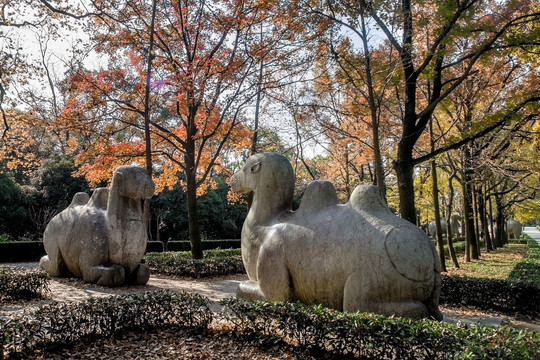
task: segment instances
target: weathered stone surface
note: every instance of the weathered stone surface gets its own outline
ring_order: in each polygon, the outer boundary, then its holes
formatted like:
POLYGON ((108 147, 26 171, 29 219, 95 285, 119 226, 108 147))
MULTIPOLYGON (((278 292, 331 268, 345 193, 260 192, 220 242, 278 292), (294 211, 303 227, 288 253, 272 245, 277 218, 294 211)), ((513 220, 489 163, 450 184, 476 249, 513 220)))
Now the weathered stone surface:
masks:
POLYGON ((289 162, 284 156, 274 153, 263 153, 249 157, 243 169, 231 177, 231 185, 234 191, 245 192, 255 191, 253 201, 242 230, 242 256, 249 280, 240 285, 237 296, 251 300, 262 299, 280 301, 296 299, 308 304, 319 303, 338 310, 355 311, 359 310, 397 316, 442 318, 438 305, 441 284, 440 263, 434 245, 422 230, 391 213, 377 187, 368 185, 357 186, 347 204, 339 204, 333 184, 325 181, 313 181, 306 189, 298 210, 293 212, 291 208, 294 186, 294 172, 289 162))
MULTIPOLYGON (((458 214, 452 214, 450 220, 452 238, 461 235, 461 231, 460 222, 462 219, 458 214)), ((436 234, 435 220, 428 224, 428 232, 431 237, 435 238, 436 234)), ((441 230, 444 237, 447 233, 447 225, 446 218, 441 218, 441 230)))
POLYGON ((150 198, 155 190, 155 185, 144 169, 136 166, 121 166, 114 171, 110 189, 97 188, 90 199, 86 193, 76 193, 70 206, 54 217, 49 223, 44 234, 44 245, 47 255, 40 260, 40 267, 53 276, 61 276, 69 273, 88 282, 94 282, 106 286, 118 286, 128 281, 144 285, 149 279, 149 268, 140 262, 146 249, 147 233, 143 222, 140 198, 150 198))
POLYGON ((519 239, 520 236, 522 231, 522 224, 515 220, 511 219, 510 218, 507 222, 507 233, 509 238, 519 239))

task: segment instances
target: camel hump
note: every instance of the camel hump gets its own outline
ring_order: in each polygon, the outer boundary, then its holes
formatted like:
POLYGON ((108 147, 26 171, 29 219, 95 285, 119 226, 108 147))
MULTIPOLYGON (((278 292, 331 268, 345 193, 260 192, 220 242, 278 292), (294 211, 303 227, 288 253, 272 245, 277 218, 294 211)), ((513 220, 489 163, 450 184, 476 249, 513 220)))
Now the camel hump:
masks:
POLYGON ((328 181, 323 181, 317 180, 310 183, 307 187, 305 191, 298 209, 300 211, 306 211, 313 212, 317 211, 326 207, 335 205, 339 203, 334 185, 328 181))
POLYGON ((385 211, 390 212, 378 187, 374 185, 361 184, 356 187, 351 196, 349 202, 354 209, 358 211, 385 211))
POLYGON ((94 207, 98 209, 106 210, 109 195, 109 191, 108 189, 104 187, 100 187, 100 188, 95 189, 89 202, 88 201, 88 206, 90 206, 94 207))
POLYGON ((83 206, 87 204, 90 198, 88 194, 84 192, 79 192, 74 195, 74 196, 71 203, 70 202, 69 208, 77 206, 83 206))

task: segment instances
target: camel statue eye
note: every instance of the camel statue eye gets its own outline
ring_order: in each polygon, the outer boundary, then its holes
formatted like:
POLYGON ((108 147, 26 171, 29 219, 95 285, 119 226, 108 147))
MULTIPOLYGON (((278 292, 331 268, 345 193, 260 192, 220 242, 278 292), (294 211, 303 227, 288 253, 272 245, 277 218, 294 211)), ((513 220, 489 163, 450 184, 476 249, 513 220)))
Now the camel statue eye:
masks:
POLYGON ((251 169, 251 173, 257 173, 255 172, 259 171, 260 167, 261 167, 261 163, 259 162, 258 162, 252 166, 251 169))

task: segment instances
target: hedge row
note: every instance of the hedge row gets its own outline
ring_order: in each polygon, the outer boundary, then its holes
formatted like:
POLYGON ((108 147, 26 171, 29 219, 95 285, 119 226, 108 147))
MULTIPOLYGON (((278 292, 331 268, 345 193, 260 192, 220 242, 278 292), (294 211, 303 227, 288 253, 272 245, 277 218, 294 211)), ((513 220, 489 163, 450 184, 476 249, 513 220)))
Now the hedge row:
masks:
POLYGON ((341 358, 345 357, 383 359, 489 359, 493 358, 516 359, 540 359, 540 334, 506 328, 492 328, 449 324, 435 321, 405 319, 362 313, 341 313, 318 306, 307 306, 297 303, 251 302, 230 298, 221 301, 233 312, 229 319, 236 326, 234 331, 244 339, 259 343, 276 344, 283 341, 297 346, 299 350, 322 355, 326 358, 341 358))
MULTIPOLYGON (((36 261, 46 254, 42 241, 11 241, 9 242, 0 242, 0 262, 13 262, 36 261)), ((164 245, 164 243, 159 241, 149 241, 147 244, 146 252, 183 251, 189 251, 191 248, 189 241, 170 241, 164 245)), ((230 248, 239 249, 241 245, 240 239, 226 239, 222 240, 205 240, 201 242, 202 250, 209 250, 223 248, 230 248)))
POLYGON ((15 267, 2 266, 0 269, 0 302, 6 301, 27 300, 38 298, 42 298, 49 290, 49 284, 50 278, 46 273, 36 270, 31 270, 15 267))
POLYGON ((36 261, 46 254, 42 241, 20 241, 16 242, 6 242, 0 243, 0 262, 13 262, 36 261))
MULTIPOLYGON (((202 250, 209 250, 221 248, 223 249, 230 248, 234 248, 239 249, 241 246, 241 239, 223 239, 221 240, 203 240, 201 243, 202 250)), ((166 243, 166 251, 172 252, 185 251, 190 251, 191 247, 190 242, 186 240, 187 241, 170 241, 166 243)))
POLYGON ((440 300, 440 304, 451 304, 461 306, 473 306, 485 310, 494 310, 509 314, 518 313, 526 315, 533 315, 540 312, 540 288, 534 285, 523 282, 510 282, 505 280, 495 279, 467 278, 443 276, 442 288, 440 300))
POLYGON ((230 249, 232 250, 221 250, 205 251, 205 258, 198 260, 192 259, 188 252, 179 252, 175 253, 171 252, 163 253, 149 253, 145 255, 146 263, 153 274, 157 273, 172 276, 191 277, 196 278, 243 273, 245 272, 241 256, 239 254, 240 250, 230 249))
POLYGON ((517 264, 509 275, 509 280, 514 281, 520 281, 540 287, 540 248, 537 242, 533 240, 527 236, 528 252, 526 256, 517 264))
POLYGON ((208 307, 208 299, 197 295, 164 291, 157 291, 102 298, 90 298, 84 302, 68 304, 62 303, 53 303, 41 308, 34 314, 10 320, 0 320, 0 338, 3 346, 0 352, 0 359, 4 359, 4 353, 10 358, 24 358, 36 350, 50 348, 56 345, 72 344, 79 341, 89 341, 96 338, 108 337, 132 329, 143 331, 158 326, 168 325, 191 328, 207 328, 213 318, 213 313, 208 307))

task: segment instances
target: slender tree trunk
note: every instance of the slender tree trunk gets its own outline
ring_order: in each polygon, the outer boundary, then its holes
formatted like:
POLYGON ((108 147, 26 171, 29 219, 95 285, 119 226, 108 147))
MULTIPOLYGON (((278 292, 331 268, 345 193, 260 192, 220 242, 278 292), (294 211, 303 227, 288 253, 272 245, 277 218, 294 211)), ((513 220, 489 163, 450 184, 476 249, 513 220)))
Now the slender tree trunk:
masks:
POLYGON ((486 208, 486 198, 485 185, 480 188, 478 199, 479 199, 478 206, 479 215, 482 229, 484 235, 485 247, 487 253, 493 250, 490 233, 489 234, 488 222, 486 214, 487 213, 486 208))
POLYGON ((494 223, 495 223, 493 214, 492 197, 490 196, 488 197, 489 211, 489 224, 491 232, 492 246, 494 250, 498 247, 496 230, 495 227, 494 223))
MULTIPOLYGON (((149 103, 151 74, 153 56, 154 38, 155 23, 156 7, 156 0, 153 0, 152 7, 152 11, 150 28, 149 51, 148 57, 145 89, 144 112, 144 123, 145 145, 145 149, 146 169, 148 174, 152 179, 153 173, 152 154, 150 130, 150 107, 149 103)), ((150 199, 144 199, 144 210, 143 219, 146 225, 148 231, 148 235, 151 240, 150 217, 150 199)))
POLYGON ((481 246, 480 231, 478 213, 478 193, 475 186, 471 186, 473 205, 473 213, 475 230, 476 248, 478 253, 478 257, 482 256, 481 255, 481 246))
POLYGON ((470 254, 468 250, 466 257, 466 261, 470 261, 472 257, 472 259, 478 259, 478 253, 477 244, 475 236, 474 223, 474 218, 472 202, 470 185, 465 178, 463 180, 462 187, 463 191, 464 213, 465 228, 466 234, 466 245, 470 250, 470 254))
POLYGON ((496 212, 495 216, 496 220, 496 242, 498 247, 503 247, 506 242, 505 222, 504 207, 502 203, 502 195, 495 195, 495 208, 496 212))
MULTIPOLYGON (((199 222, 198 211, 196 177, 196 170, 194 160, 194 151, 192 156, 186 155, 185 158, 186 169, 185 174, 186 176, 188 212, 188 219, 191 250, 193 259, 203 259, 203 254, 201 242, 200 226, 199 222)), ((186 141, 187 145, 193 141, 186 141)))
MULTIPOLYGON (((431 161, 432 179, 433 200, 434 206, 434 212, 436 231, 436 236, 439 253, 439 257, 441 262, 441 272, 446 272, 447 271, 445 262, 444 245, 441 226, 441 220, 440 213, 438 196, 437 173, 435 161, 431 161)), ((447 222, 447 231, 450 227, 450 224, 451 223, 447 222)))
POLYGON ((464 150, 464 169, 462 179, 463 204, 466 235, 466 246, 470 251, 470 256, 467 250, 466 261, 470 261, 470 259, 479 259, 478 248, 475 234, 474 223, 474 213, 472 195, 472 180, 471 151, 470 146, 466 146, 464 150))
POLYGON ((365 71, 365 76, 368 93, 368 103, 370 110, 372 133, 372 137, 374 157, 374 168, 376 184, 379 188, 385 199, 386 199, 386 187, 380 147, 379 130, 378 105, 375 96, 372 77, 371 55, 368 44, 368 33, 365 25, 364 12, 361 10, 360 20, 364 53, 365 71))
POLYGON ((459 269, 459 265, 455 250, 453 246, 453 241, 452 236, 458 234, 452 234, 451 227, 449 226, 451 219, 452 210, 454 197, 454 193, 453 180, 456 174, 452 174, 449 178, 448 182, 449 194, 448 204, 447 211, 447 244, 449 251, 450 256, 455 267, 459 269))
MULTIPOLYGON (((198 108, 196 104, 188 109, 187 121, 186 138, 184 147, 185 151, 184 158, 186 180, 188 211, 188 219, 191 249, 193 259, 202 259, 203 255, 202 249, 197 197, 197 180, 196 176, 197 172, 196 155, 195 146, 196 146, 194 138, 198 131, 195 121, 198 108)), ((190 94, 189 98, 193 98, 193 94, 190 94)))
MULTIPOLYGON (((441 271, 445 272, 447 271, 446 267, 444 249, 444 244, 442 234, 440 212, 439 205, 437 177, 437 169, 435 160, 431 160, 432 182, 432 188, 434 209, 434 213, 436 232, 436 236, 439 254, 441 265, 441 271)), ((431 120, 430 122, 429 130, 430 134, 430 138, 431 150, 433 151, 435 143, 434 144, 433 125, 431 120)), ((450 226, 450 223, 447 221, 447 230, 450 226)))
MULTIPOLYGON (((259 121, 261 98, 262 88, 263 74, 264 64, 262 60, 261 60, 258 77, 257 94, 256 99, 254 121, 254 129, 250 151, 250 155, 254 155, 254 154, 258 153, 258 139, 259 121)), ((247 207, 248 205, 248 213, 253 201, 254 195, 253 191, 248 194, 247 207)), ((261 29, 261 37, 262 35, 262 27, 261 29)))
POLYGON ((402 218, 409 221, 414 224, 416 224, 416 214, 415 203, 414 184, 413 175, 414 167, 412 155, 412 149, 406 149, 406 146, 400 145, 402 146, 398 146, 398 154, 397 159, 394 163, 394 168, 396 172, 397 180, 398 184, 399 200, 400 214, 402 218))

